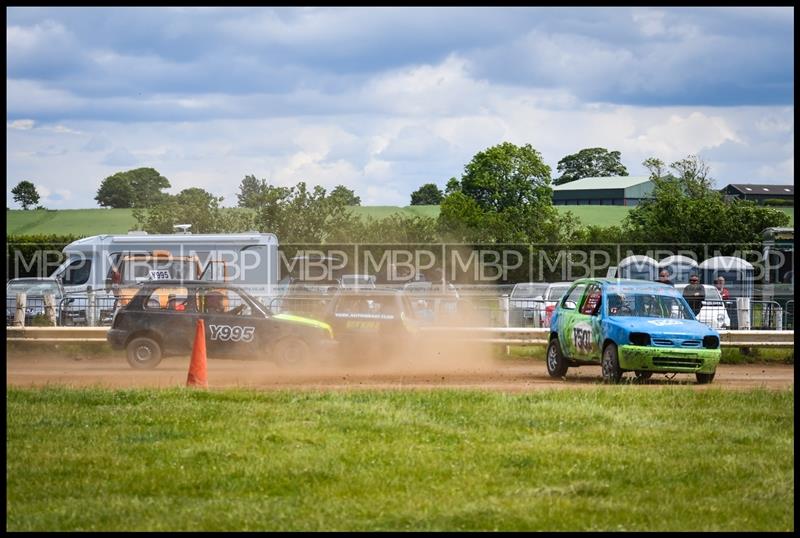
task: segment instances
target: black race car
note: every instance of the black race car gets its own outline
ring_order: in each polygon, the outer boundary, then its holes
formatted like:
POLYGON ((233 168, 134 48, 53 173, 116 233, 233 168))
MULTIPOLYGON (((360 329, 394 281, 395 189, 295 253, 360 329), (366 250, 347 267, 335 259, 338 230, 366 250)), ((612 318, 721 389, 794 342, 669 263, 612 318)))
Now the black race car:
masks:
POLYGON ((359 291, 353 290, 342 290, 336 293, 328 303, 327 310, 322 319, 331 326, 335 340, 339 343, 339 356, 347 362, 356 361, 362 358, 384 357, 408 352, 419 342, 420 328, 429 323, 424 314, 407 294, 397 290, 368 289, 359 291))
POLYGON ((133 368, 155 368, 166 354, 186 355, 192 352, 198 318, 204 320, 207 354, 211 357, 234 356, 264 356, 278 363, 299 363, 307 360, 313 355, 330 355, 335 347, 330 325, 321 321, 291 314, 272 315, 264 305, 241 288, 221 282, 158 280, 144 283, 128 304, 116 311, 107 339, 113 349, 126 349, 128 362, 133 368))

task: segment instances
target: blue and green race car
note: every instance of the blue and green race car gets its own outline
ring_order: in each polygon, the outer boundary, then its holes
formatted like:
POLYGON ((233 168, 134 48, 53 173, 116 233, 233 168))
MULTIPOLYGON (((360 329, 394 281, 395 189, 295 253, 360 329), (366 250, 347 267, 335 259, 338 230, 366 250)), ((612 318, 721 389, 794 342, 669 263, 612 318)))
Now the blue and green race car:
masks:
POLYGON ((696 319, 691 309, 679 291, 668 285, 646 281, 598 278, 578 280, 567 290, 558 303, 552 318, 546 358, 548 374, 553 377, 564 377, 569 367, 591 364, 601 364, 603 380, 616 384, 622 379, 624 372, 633 371, 638 379, 646 380, 656 373, 694 373, 699 384, 711 383, 721 356, 719 333, 696 319))

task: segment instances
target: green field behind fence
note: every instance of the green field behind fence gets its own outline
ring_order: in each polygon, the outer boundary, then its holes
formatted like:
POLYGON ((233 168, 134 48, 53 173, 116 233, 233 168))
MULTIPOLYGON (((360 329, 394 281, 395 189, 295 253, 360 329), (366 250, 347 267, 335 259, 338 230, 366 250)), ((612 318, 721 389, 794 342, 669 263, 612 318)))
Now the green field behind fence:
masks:
MULTIPOLYGON (((97 209, 58 210, 7 210, 7 235, 49 234, 72 234, 84 236, 117 233, 125 233, 134 227, 136 222, 132 215, 132 209, 97 209)), ((556 206, 560 212, 572 211, 585 225, 591 224, 601 226, 619 225, 631 208, 622 206, 556 206)), ((397 213, 409 216, 438 216, 439 206, 370 206, 354 207, 353 211, 360 215, 376 218, 383 218, 393 213, 397 213)), ((789 215, 793 227, 793 208, 777 208, 789 215)))
POLYGON ((315 392, 165 389, 69 389, 53 386, 39 390, 7 388, 7 530, 15 531, 380 530, 520 530, 794 531, 794 395, 792 390, 734 390, 623 386, 538 391, 522 394, 458 390, 315 392))

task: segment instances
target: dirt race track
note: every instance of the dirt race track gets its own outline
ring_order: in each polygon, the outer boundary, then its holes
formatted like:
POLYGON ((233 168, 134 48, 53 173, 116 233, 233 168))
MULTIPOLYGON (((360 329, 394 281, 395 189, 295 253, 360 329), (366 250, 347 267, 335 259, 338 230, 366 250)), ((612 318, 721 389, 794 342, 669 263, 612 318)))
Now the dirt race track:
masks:
MULTIPOLYGON (((585 366, 570 369, 565 379, 552 379, 547 374, 544 361, 516 359, 486 359, 465 364, 453 359, 446 361, 397 361, 385 364, 343 367, 328 363, 291 368, 277 366, 267 361, 234 359, 208 359, 208 383, 210 389, 240 387, 267 390, 290 389, 325 390, 377 389, 458 389, 462 388, 516 392, 561 388, 586 388, 602 386, 599 366, 585 366)), ((75 358, 24 353, 7 355, 7 386, 28 387, 32 386, 61 385, 78 387, 93 386, 120 388, 158 387, 163 388, 186 386, 189 357, 172 357, 165 359, 154 370, 133 370, 122 356, 75 358)), ((694 375, 680 374, 670 379, 663 375, 656 375, 641 388, 687 385, 702 390, 712 387, 747 389, 761 387, 780 390, 794 388, 794 365, 762 364, 719 365, 714 383, 707 385, 696 385, 694 375)), ((623 380, 632 380, 634 374, 628 373, 623 380)))

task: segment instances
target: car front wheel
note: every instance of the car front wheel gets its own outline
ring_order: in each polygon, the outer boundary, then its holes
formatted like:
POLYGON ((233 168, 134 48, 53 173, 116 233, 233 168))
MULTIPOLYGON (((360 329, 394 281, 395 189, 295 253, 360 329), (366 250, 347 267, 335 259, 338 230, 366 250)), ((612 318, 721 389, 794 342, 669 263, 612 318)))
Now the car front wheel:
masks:
POLYGON ((558 338, 552 338, 548 346, 546 358, 547 368, 547 372, 551 377, 558 378, 565 376, 568 369, 568 364, 561 351, 558 338))
POLYGON ((604 350, 601 364, 603 380, 609 383, 618 383, 622 377, 622 371, 619 364, 617 347, 614 343, 609 343, 604 350))
POLYGON ((275 362, 281 365, 298 365, 307 361, 310 357, 310 350, 308 344, 300 338, 294 337, 285 337, 278 341, 274 346, 272 355, 275 362))
POLYGON ((708 384, 712 382, 715 376, 715 372, 709 373, 702 373, 698 372, 696 375, 696 379, 698 384, 708 384))
POLYGON ((130 341, 127 346, 127 361, 133 368, 140 369, 150 369, 154 368, 161 362, 162 356, 162 351, 158 343, 153 339, 146 337, 137 337, 130 341))

